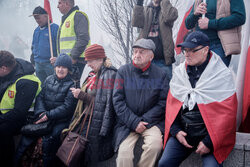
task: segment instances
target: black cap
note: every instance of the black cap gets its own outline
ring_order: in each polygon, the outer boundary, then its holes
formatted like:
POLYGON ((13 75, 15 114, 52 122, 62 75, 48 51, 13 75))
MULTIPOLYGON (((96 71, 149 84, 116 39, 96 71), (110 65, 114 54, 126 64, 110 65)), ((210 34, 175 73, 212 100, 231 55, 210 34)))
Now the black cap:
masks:
POLYGON ((201 45, 204 46, 209 46, 209 39, 207 35, 202 32, 198 31, 195 31, 193 32, 188 35, 183 43, 177 45, 177 47, 190 48, 194 48, 201 45))
POLYGON ((45 14, 47 14, 46 10, 40 6, 39 6, 35 8, 32 15, 31 16, 45 14))

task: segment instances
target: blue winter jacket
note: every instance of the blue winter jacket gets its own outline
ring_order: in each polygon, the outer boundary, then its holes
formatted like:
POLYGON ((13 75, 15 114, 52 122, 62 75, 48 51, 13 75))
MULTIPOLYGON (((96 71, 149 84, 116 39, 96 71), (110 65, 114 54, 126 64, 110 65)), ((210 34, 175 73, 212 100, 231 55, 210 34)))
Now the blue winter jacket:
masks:
MULTIPOLYGON (((34 61, 39 63, 50 62, 50 56, 51 58, 50 50, 49 35, 48 26, 46 26, 42 28, 38 26, 35 30, 33 35, 32 48, 32 53, 34 56, 34 61)), ((50 23, 51 31, 52 42, 53 52, 53 56, 57 56, 56 42, 58 29, 59 27, 57 24, 53 23, 51 25, 50 23)))

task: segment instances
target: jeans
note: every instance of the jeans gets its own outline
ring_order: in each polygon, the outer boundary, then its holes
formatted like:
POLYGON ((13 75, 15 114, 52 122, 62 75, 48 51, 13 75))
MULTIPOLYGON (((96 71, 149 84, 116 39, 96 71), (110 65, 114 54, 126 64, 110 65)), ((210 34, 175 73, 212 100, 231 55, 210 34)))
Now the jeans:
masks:
POLYGON ((172 77, 172 64, 170 65, 166 65, 165 60, 152 60, 152 63, 156 65, 162 69, 166 72, 169 80, 170 81, 172 77))
MULTIPOLYGON (((160 160, 158 164, 158 167, 177 167, 195 150, 187 148, 180 143, 175 137, 170 137, 167 143, 164 151, 160 160)), ((213 154, 211 153, 209 153, 201 156, 203 163, 203 167, 222 167, 222 164, 218 164, 213 154)))
POLYGON ((229 66, 231 59, 231 55, 225 56, 225 53, 221 44, 214 44, 210 46, 210 50, 211 50, 221 57, 222 60, 227 67, 229 66))
POLYGON ((37 77, 39 78, 42 83, 44 82, 46 78, 54 73, 54 69, 51 63, 50 62, 38 63, 40 62, 35 62, 35 68, 37 77))

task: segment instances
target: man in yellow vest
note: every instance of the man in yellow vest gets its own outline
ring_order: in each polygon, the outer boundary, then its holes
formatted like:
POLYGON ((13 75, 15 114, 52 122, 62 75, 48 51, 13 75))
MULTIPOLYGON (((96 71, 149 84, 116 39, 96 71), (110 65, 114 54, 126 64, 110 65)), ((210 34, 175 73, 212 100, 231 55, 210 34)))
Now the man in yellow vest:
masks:
MULTIPOLYGON (((86 63, 84 59, 84 52, 88 45, 90 45, 89 27, 89 23, 87 15, 83 12, 79 11, 79 10, 78 6, 73 6, 75 5, 74 0, 58 0, 58 5, 59 11, 63 14, 61 24, 59 28, 58 34, 57 47, 59 53, 58 55, 62 53, 65 53, 71 56, 73 65, 72 71, 74 80, 80 81, 81 76, 86 63)), ((54 63, 56 58, 52 58, 50 63, 54 63)))
POLYGON ((33 74, 35 71, 31 63, 21 59, 15 59, 11 53, 7 51, 0 51, 0 160, 1 166, 11 167, 12 166, 14 150, 14 144, 13 137, 19 133, 21 127, 25 124, 27 115, 29 110, 34 106, 33 102, 35 98, 39 93, 41 89, 41 83, 39 79, 33 74))

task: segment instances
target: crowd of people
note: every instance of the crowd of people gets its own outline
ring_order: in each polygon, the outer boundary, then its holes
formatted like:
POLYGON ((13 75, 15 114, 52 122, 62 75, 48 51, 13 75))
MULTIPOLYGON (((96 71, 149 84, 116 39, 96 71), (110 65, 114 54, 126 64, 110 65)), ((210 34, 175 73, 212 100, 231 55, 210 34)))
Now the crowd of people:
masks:
POLYGON ((213 167, 222 166, 235 145, 237 101, 235 87, 232 74, 228 68, 231 59, 231 55, 240 53, 241 47, 240 42, 241 34, 240 30, 246 19, 243 0, 206 0, 206 3, 201 0, 195 0, 192 10, 186 20, 186 27, 191 30, 186 36, 183 43, 178 44, 185 58, 184 62, 172 69, 172 65, 175 61, 174 43, 172 35, 173 24, 178 17, 178 10, 167 0, 152 0, 149 5, 143 6, 144 0, 137 0, 133 10, 132 26, 140 28, 140 33, 133 45, 132 63, 123 65, 117 70, 112 64, 112 60, 108 58, 103 47, 98 44, 90 44, 89 25, 88 16, 75 5, 74 0, 58 0, 58 9, 63 14, 60 26, 50 22, 46 10, 39 6, 35 8, 32 14, 38 25, 33 34, 31 62, 20 59, 8 51, 0 51, 0 161, 2 167, 37 166, 51 167, 68 165, 57 156, 64 140, 69 133, 75 133, 87 137, 88 142, 84 151, 74 166, 93 166, 97 163, 111 158, 117 153, 116 167, 134 167, 134 148, 139 138, 143 138, 142 151, 137 167, 177 167, 193 152, 200 154, 204 166, 213 167), (80 87, 80 79, 86 64, 92 69, 80 87), (32 129, 32 133, 26 133, 23 127, 41 127, 47 125, 46 132, 32 129), (51 33, 51 44, 49 37, 51 33))

